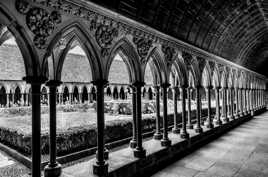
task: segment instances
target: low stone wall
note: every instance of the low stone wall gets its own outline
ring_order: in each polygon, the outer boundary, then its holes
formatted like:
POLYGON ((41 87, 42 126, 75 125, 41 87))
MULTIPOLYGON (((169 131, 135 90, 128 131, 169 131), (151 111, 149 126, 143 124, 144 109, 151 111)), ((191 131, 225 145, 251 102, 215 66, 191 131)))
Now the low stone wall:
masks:
MULTIPOLYGON (((59 156, 87 149, 96 146, 97 142, 97 129, 96 124, 89 125, 73 128, 68 129, 67 131, 58 133, 57 136, 57 152, 59 156)), ((10 147, 15 149, 24 154, 29 155, 31 154, 31 135, 24 135, 16 131, 8 129, 4 127, 0 127, 0 142, 10 147)), ((125 120, 119 120, 107 121, 105 127, 105 142, 109 143, 131 137, 132 135, 132 119, 127 119, 125 120)), ((153 113, 149 115, 143 115, 142 123, 142 127, 143 133, 155 131, 155 117, 153 113)), ((41 150, 42 154, 49 154, 49 134, 41 134, 41 150)), ((169 126, 173 125, 173 115, 168 115, 168 122, 169 126)), ((207 115, 207 109, 202 109, 202 115, 205 116, 207 115)), ((193 110, 191 115, 193 119, 195 116, 195 110, 193 110)), ((181 113, 178 114, 179 122, 181 122, 181 113)), ((162 120, 160 123, 162 127, 162 120)), ((214 108, 212 112, 215 112, 214 108)))

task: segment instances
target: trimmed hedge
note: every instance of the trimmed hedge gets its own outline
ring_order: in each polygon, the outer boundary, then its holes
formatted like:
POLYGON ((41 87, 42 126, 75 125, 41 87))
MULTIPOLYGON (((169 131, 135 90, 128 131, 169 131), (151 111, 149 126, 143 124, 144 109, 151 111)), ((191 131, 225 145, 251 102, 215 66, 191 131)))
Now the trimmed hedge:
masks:
MULTIPOLYGON (((84 126, 71 128, 64 132, 57 132, 57 152, 59 156, 64 155, 70 153, 75 152, 86 149, 96 146, 97 142, 96 140, 97 136, 97 131, 96 124, 93 124, 89 126, 84 126)), ((12 131, 4 127, 0 127, 0 141, 5 144, 17 150, 22 153, 27 155, 31 154, 31 135, 24 135, 16 131, 12 131)), ((132 136, 132 118, 127 118, 124 120, 115 120, 106 122, 105 131, 105 142, 107 143, 122 139, 127 138, 132 136)), ((155 130, 155 117, 151 114, 149 115, 143 115, 142 124, 142 128, 143 132, 149 132, 155 130)), ((49 134, 41 134, 41 150, 42 154, 49 154, 49 134)), ((173 124, 173 115, 168 115, 168 124, 171 125, 173 124)), ((202 110, 202 115, 205 116, 207 112, 206 110, 202 110)), ((195 109, 192 113, 192 117, 195 118, 195 109)), ((179 119, 181 115, 179 112, 179 119)))

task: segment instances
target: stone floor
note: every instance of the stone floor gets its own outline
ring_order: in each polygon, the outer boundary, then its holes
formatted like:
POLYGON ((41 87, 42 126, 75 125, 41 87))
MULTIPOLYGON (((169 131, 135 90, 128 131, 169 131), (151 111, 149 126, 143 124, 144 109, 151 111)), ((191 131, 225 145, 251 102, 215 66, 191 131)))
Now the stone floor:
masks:
POLYGON ((29 169, 22 164, 18 162, 12 158, 10 157, 2 151, 0 151, 0 177, 30 177, 30 169, 29 169))
POLYGON ((191 154, 183 158, 163 169, 151 177, 268 177, 268 113, 264 113, 243 124, 203 147, 191 154))

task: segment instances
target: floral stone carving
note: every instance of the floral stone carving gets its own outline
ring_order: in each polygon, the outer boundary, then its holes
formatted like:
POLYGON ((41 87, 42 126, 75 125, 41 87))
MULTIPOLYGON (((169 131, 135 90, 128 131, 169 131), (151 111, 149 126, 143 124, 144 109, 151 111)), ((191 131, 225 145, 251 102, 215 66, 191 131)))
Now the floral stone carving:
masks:
POLYGON ((137 48, 137 51, 139 55, 141 58, 142 63, 145 63, 146 62, 145 59, 149 51, 152 46, 152 40, 143 38, 134 37, 133 40, 133 41, 137 48))
POLYGON ((170 47, 171 46, 162 45, 162 51, 164 54, 165 58, 167 62, 167 65, 170 66, 172 64, 173 58, 175 54, 176 53, 174 48, 170 47))

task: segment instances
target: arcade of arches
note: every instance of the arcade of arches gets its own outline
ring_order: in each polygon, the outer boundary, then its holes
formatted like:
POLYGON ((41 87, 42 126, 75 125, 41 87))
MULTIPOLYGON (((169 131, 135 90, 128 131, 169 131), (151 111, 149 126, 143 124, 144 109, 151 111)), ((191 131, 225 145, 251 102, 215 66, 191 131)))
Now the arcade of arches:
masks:
POLYGON ((129 176, 146 172, 161 163, 166 161, 183 148, 189 148, 185 144, 194 144, 210 133, 225 129, 266 109, 265 95, 267 76, 261 64, 266 62, 267 54, 264 43, 267 35, 267 3, 263 1, 247 1, 247 3, 237 0, 233 3, 223 3, 227 12, 219 9, 220 18, 213 10, 217 11, 222 0, 202 2, 181 0, 173 1, 174 7, 166 1, 124 1, 118 0, 93 2, 78 0, 12 0, 6 1, 0 0, 0 77, 0 101, 1 109, 10 109, 10 107, 32 107, 31 169, 33 177, 41 177, 41 105, 47 105, 49 109, 49 161, 44 170, 45 176, 59 176, 64 170, 56 160, 57 148, 57 125, 57 105, 81 104, 96 103, 96 129, 97 149, 96 158, 89 161, 90 169, 85 176, 129 176), (130 100, 132 107, 132 129, 133 133, 130 143, 131 154, 122 154, 128 157, 124 164, 115 165, 115 161, 121 161, 107 151, 105 143, 105 102, 107 98, 114 100, 130 100), (143 137, 143 125, 142 103, 146 99, 155 103, 155 127, 153 138, 162 148, 154 150, 143 137), (239 28, 232 20, 236 13, 239 17, 234 21, 254 33, 250 36, 246 30, 239 28), (170 111, 169 102, 173 103, 172 116, 174 117, 172 131, 170 131, 170 111), (255 67, 250 67, 250 63, 256 53, 260 56, 255 67), (214 21, 209 28, 202 24, 212 17, 214 21), (203 105, 206 105, 206 116, 202 114, 203 105), (10 80, 10 75, 14 70, 15 75, 10 80), (161 14, 164 10, 171 16, 161 14), (257 23, 251 22, 251 16, 257 23), (191 109, 195 109, 194 118, 191 109), (179 3, 184 4, 184 9, 179 3), (230 10, 230 16, 226 15, 230 10), (16 60, 20 56, 21 61, 16 60))

